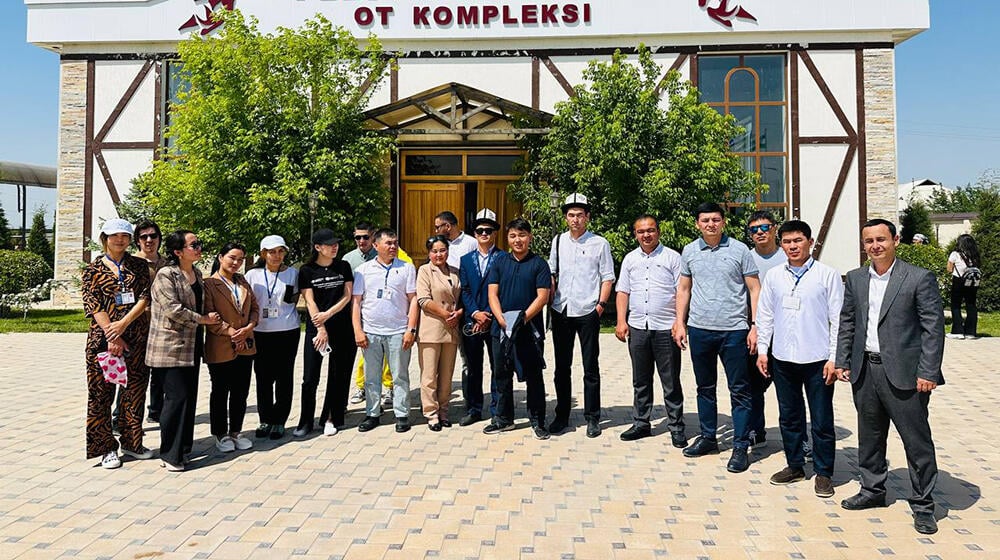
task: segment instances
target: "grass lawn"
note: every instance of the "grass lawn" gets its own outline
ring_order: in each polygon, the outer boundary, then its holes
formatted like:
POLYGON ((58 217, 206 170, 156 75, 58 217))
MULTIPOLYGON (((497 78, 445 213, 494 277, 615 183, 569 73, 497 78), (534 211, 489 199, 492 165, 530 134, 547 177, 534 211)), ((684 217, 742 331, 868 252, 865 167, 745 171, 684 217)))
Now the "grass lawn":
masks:
POLYGON ((13 317, 0 319, 0 333, 46 332, 69 333, 83 333, 88 331, 90 321, 81 310, 67 310, 46 309, 42 310, 30 310, 26 319, 22 319, 21 313, 15 311, 13 317))

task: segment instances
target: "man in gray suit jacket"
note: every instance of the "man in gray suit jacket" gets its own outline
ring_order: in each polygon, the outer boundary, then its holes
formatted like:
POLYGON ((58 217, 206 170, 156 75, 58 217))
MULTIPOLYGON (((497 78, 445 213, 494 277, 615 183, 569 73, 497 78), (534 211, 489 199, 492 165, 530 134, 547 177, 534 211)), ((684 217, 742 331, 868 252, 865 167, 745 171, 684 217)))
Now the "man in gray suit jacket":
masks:
POLYGON ((931 272, 895 258, 899 239, 894 225, 886 220, 874 219, 865 223, 862 229, 863 247, 872 264, 848 272, 840 321, 836 364, 839 380, 851 382, 858 416, 859 460, 862 487, 859 493, 842 501, 842 507, 851 511, 886 506, 885 482, 887 477, 886 444, 890 420, 895 425, 904 445, 913 493, 909 500, 917 532, 930 535, 937 531, 932 493, 938 473, 928 417, 928 406, 931 390, 944 383, 941 368, 944 339, 944 316, 936 279, 931 272))

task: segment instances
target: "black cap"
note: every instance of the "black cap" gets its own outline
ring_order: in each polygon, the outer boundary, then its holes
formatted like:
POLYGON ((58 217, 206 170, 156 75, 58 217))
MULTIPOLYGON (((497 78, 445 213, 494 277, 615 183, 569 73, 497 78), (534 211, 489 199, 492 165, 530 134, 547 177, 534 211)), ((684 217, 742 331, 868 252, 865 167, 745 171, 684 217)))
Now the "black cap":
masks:
POLYGON ((341 240, 331 229, 323 228, 316 231, 315 232, 312 237, 312 243, 315 245, 328 245, 339 244, 341 240))

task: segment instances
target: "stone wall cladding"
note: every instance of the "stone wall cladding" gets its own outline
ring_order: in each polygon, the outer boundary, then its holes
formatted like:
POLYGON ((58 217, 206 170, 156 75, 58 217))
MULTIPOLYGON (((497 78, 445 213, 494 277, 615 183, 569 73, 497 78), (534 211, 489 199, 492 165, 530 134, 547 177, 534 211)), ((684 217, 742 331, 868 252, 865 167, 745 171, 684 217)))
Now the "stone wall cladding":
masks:
POLYGON ((74 307, 82 304, 79 289, 75 282, 78 278, 84 240, 83 224, 86 140, 86 115, 87 61, 61 61, 60 66, 60 111, 59 118, 56 235, 55 246, 55 279, 69 281, 64 287, 53 291, 52 302, 56 307, 74 307))
POLYGON ((898 221, 897 208, 897 162, 894 66, 894 49, 866 49, 863 56, 864 62, 865 119, 866 129, 867 208, 868 218, 883 218, 894 222, 898 221))

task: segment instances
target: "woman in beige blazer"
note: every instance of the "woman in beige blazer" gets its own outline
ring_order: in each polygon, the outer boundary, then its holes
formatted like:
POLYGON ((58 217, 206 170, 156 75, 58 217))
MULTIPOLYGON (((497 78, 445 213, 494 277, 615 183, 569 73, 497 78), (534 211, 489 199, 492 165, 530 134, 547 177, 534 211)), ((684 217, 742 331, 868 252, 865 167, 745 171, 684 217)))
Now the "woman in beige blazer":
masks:
POLYGON ((151 288, 151 320, 145 362, 163 377, 164 402, 160 418, 160 455, 164 467, 171 471, 184 471, 184 456, 192 448, 198 380, 199 361, 203 353, 203 340, 202 325, 217 325, 221 320, 217 313, 206 313, 204 309, 204 290, 200 272, 193 266, 201 257, 203 246, 194 232, 178 229, 164 240, 167 265, 158 271, 151 288))
POLYGON ((210 414, 211 432, 216 438, 215 444, 218 450, 225 453, 252 448, 252 440, 241 435, 251 381, 252 356, 256 353, 252 332, 258 321, 258 305, 253 290, 240 272, 245 261, 245 248, 240 244, 231 242, 222 247, 213 264, 212 276, 205 280, 205 310, 219 313, 223 322, 209 326, 206 338, 205 360, 208 365, 211 379, 210 414))
POLYGON ((429 261, 418 269, 416 281, 418 303, 421 310, 418 334, 418 349, 421 374, 421 397, 423 414, 427 418, 429 430, 440 431, 442 427, 451 427, 448 417, 448 407, 451 396, 451 385, 460 338, 459 327, 463 311, 459 306, 461 289, 458 271, 447 264, 449 245, 448 239, 443 236, 434 236, 427 241, 429 261))

